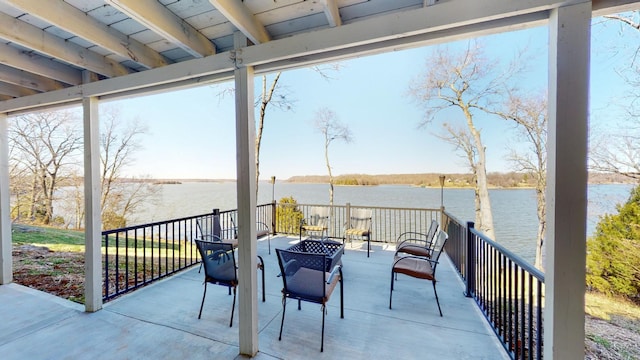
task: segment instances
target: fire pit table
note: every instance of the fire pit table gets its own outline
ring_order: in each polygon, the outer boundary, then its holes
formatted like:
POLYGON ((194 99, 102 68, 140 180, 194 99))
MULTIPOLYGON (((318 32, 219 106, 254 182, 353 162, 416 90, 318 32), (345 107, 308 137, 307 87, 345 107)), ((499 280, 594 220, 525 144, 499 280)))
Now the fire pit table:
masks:
POLYGON ((343 253, 344 245, 338 242, 326 239, 306 239, 286 249, 288 251, 306 253, 322 254, 326 255, 325 260, 325 271, 330 273, 336 264, 337 265, 341 263, 341 257, 343 253))

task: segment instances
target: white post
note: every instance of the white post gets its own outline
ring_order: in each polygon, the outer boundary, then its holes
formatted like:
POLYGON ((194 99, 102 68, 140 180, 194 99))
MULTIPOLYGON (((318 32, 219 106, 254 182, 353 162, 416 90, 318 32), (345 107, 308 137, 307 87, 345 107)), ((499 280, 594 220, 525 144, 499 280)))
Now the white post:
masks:
POLYGON ((547 210, 547 261, 545 281, 546 294, 544 314, 544 357, 548 359, 584 359, 584 304, 585 282, 587 180, 588 101, 590 58, 591 2, 587 1, 579 4, 562 7, 551 11, 550 17, 548 129, 547 210))
MULTIPOLYGON (((237 171, 238 241, 238 280, 239 284, 238 303, 239 327, 239 340, 240 354, 254 357, 258 351, 257 283, 257 258, 256 224, 255 143, 254 95, 254 67, 241 67, 242 61, 237 52, 236 57, 237 68, 235 73, 236 133, 237 171)), ((236 49, 246 46, 248 39, 241 33, 237 31, 234 35, 234 42, 236 49)))
POLYGON ((95 312, 102 308, 102 275, 101 238, 101 207, 100 203, 101 193, 100 164, 99 124, 98 107, 98 99, 93 97, 83 99, 84 160, 84 185, 85 207, 85 312, 95 312))
POLYGON ((9 169, 8 164, 9 160, 8 145, 8 125, 7 114, 0 112, 0 285, 11 283, 13 281, 12 270, 12 244, 11 227, 9 189, 9 169))

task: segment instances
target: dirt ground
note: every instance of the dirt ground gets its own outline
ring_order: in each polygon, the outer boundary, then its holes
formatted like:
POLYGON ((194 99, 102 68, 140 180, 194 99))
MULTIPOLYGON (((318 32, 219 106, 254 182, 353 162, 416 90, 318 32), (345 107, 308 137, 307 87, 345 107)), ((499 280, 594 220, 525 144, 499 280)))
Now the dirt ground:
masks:
MULTIPOLYGON (((64 298, 81 303, 84 301, 84 254, 72 252, 54 252, 45 247, 23 245, 14 248, 13 253, 14 281, 19 284, 43 291, 64 298)), ((594 360, 640 359, 640 322, 623 319, 614 319, 608 321, 592 317, 586 315, 585 322, 586 337, 585 342, 585 359, 594 360)))

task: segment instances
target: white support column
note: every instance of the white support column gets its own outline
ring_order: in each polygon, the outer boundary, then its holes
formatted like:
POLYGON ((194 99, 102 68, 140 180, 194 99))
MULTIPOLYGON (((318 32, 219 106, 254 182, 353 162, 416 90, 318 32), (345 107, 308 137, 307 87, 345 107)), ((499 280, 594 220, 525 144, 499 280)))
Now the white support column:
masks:
POLYGON ((0 112, 0 285, 8 284, 13 281, 12 270, 12 245, 9 192, 9 171, 8 164, 9 160, 8 147, 8 125, 7 114, 0 112))
POLYGON ((588 98, 589 90, 591 1, 563 7, 551 11, 550 22, 548 127, 547 218, 546 294, 544 314, 544 357, 548 359, 584 359, 584 312, 586 236, 587 178, 588 98))
MULTIPOLYGON (((239 337, 240 354, 253 357, 258 351, 257 283, 257 276, 256 269, 257 265, 256 216, 255 152, 254 86, 254 67, 240 67, 235 70, 236 135, 237 170, 238 242, 238 273, 239 291, 238 295, 239 337)), ((234 43, 236 48, 245 46, 247 42, 246 37, 237 31, 234 36, 234 43)), ((236 64, 241 64, 242 60, 236 54, 236 64)))
POLYGON ((95 312, 102 308, 102 275, 101 236, 101 208, 100 204, 101 192, 100 167, 99 120, 98 111, 98 99, 94 97, 83 98, 84 161, 84 185, 85 207, 85 312, 95 312))

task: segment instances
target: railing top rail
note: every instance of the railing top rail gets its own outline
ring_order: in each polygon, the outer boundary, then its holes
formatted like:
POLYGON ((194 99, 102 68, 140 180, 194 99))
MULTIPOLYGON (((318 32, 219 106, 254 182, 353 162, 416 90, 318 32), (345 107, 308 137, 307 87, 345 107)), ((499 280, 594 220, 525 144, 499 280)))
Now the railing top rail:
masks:
POLYGON ((467 223, 460 220, 456 217, 450 213, 446 210, 444 212, 445 216, 446 216, 451 219, 455 222, 459 224, 465 224, 467 223))
MULTIPOLYGON (((399 207, 377 206, 372 206, 358 205, 350 204, 349 206, 352 208, 380 209, 389 210, 404 210, 427 211, 435 211, 439 212, 441 210, 438 208, 413 208, 399 207)), ((312 204, 298 203, 295 205, 302 206, 311 206, 330 207, 332 205, 324 204, 312 204)), ((345 205, 335 205, 335 204, 331 207, 339 208, 347 207, 345 205)))
POLYGON ((196 215, 175 219, 166 220, 143 224, 122 228, 108 230, 102 231, 102 235, 109 235, 115 233, 119 233, 128 231, 160 225, 188 220, 210 215, 213 213, 206 213, 204 214, 196 215))
MULTIPOLYGON (((212 215, 212 211, 207 213, 195 215, 174 219, 158 221, 150 223, 135 225, 123 228, 107 230, 101 232, 102 236, 107 235, 129 231, 144 228, 161 225, 169 223, 184 221, 188 220, 212 215)), ((237 211, 236 209, 231 209, 227 210, 221 210, 219 214, 231 213, 237 211)), ((257 207, 272 206, 268 203, 255 206, 257 207)))
POLYGON ((516 263, 516 264, 535 277, 535 278, 544 283, 545 274, 523 259, 523 258, 507 249, 500 244, 488 238, 485 234, 474 228, 471 228, 471 233, 477 236, 487 243, 495 248, 516 263))

